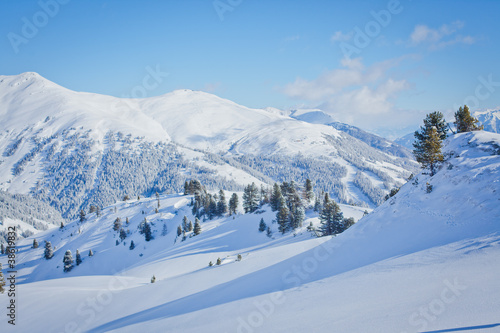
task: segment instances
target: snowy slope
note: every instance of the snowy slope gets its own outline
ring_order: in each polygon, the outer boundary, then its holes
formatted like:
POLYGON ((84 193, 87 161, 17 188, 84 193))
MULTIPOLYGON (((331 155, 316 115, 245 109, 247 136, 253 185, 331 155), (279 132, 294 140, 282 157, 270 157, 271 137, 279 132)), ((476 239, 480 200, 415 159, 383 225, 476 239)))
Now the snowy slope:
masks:
MULTIPOLYGON (((42 249, 30 249, 32 238, 18 242, 19 318, 17 331, 160 332, 332 332, 417 332, 479 330, 494 332, 499 329, 498 319, 500 287, 498 258, 500 254, 500 135, 486 132, 456 134, 447 140, 446 150, 447 160, 435 176, 419 174, 393 197, 344 233, 334 237, 315 238, 304 229, 282 236, 275 232, 272 240, 256 230, 261 217, 269 224, 274 214, 269 211, 202 223, 202 233, 183 242, 175 241, 175 230, 183 215, 190 216, 188 198, 174 195, 161 197, 159 214, 154 214, 156 199, 130 200, 105 209, 102 217, 89 216, 88 221, 80 225, 75 222, 61 230, 47 232, 37 240, 49 239, 57 248, 55 257, 48 261, 41 259, 42 249), (125 241, 133 239, 137 246, 132 251, 122 244, 114 245, 118 235, 110 229, 116 216, 131 218, 129 229, 133 231, 144 217, 155 223, 156 239, 148 243, 134 231, 125 241), (66 249, 79 250, 84 256, 83 263, 68 273, 62 273, 62 257, 66 249), (207 267, 207 262, 222 258, 222 266, 207 267), (170 231, 165 237, 160 235, 164 221, 170 231), (84 255, 91 248, 96 252, 92 258, 84 255), (157 277, 156 284, 149 281, 153 273, 157 277), (241 263, 235 260, 238 254, 242 255, 241 263), (427 183, 434 187, 428 194, 427 183)), ((12 330, 3 320, 0 326, 3 332, 12 330)), ((7 298, 1 298, 0 307, 6 306, 7 298)))

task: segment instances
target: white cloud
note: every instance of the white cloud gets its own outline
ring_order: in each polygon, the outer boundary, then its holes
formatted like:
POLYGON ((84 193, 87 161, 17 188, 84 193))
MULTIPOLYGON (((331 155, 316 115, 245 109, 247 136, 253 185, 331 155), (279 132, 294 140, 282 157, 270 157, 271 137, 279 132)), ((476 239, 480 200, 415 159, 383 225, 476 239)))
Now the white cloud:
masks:
POLYGON ((312 80, 298 78, 292 83, 285 86, 282 90, 287 96, 310 103, 310 107, 318 107, 332 115, 336 120, 374 131, 381 128, 398 127, 403 127, 413 123, 416 119, 413 115, 395 108, 394 101, 401 93, 411 88, 411 84, 404 79, 398 80, 389 76, 389 70, 400 62, 403 58, 390 60, 365 67, 360 58, 350 60, 345 58, 341 63, 342 67, 324 73, 317 78, 312 80))
POLYGON ((431 28, 426 25, 416 25, 410 36, 410 45, 415 46, 422 44, 428 45, 431 48, 441 48, 455 44, 461 43, 464 44, 473 44, 476 40, 471 36, 463 36, 458 34, 458 31, 464 27, 464 23, 461 21, 456 21, 450 24, 444 24, 440 27, 436 29, 431 28))
POLYGON ((331 40, 333 42, 337 42, 350 40, 352 38, 353 34, 353 32, 348 32, 350 33, 345 34, 341 31, 337 31, 332 35, 331 40))

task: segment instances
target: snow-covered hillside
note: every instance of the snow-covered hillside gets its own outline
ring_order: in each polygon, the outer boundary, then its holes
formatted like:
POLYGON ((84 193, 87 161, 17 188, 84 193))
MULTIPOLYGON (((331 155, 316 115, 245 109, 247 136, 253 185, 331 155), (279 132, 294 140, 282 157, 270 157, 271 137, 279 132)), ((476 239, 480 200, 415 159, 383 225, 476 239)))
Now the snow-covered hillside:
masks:
MULTIPOLYGON (((156 199, 130 200, 105 208, 100 218, 90 214, 84 223, 73 222, 61 230, 44 232, 36 237, 41 246, 31 250, 32 237, 17 243, 18 315, 16 331, 93 332, 272 332, 446 332, 483 329, 487 332, 498 330, 500 286, 498 258, 500 250, 500 135, 481 131, 461 134, 448 138, 445 149, 447 160, 434 176, 419 174, 394 196, 341 235, 317 238, 304 228, 284 235, 277 234, 273 213, 268 209, 257 214, 245 214, 202 222, 202 234, 182 240, 176 237, 176 229, 185 214, 192 220, 188 197, 176 195, 162 196, 158 214, 156 199), (84 261, 67 273, 63 272, 62 260, 66 249, 74 254, 78 248, 84 261), (115 217, 129 218, 130 235, 121 243, 112 228, 115 217), (147 243, 136 227, 144 218, 154 223, 154 240, 147 243), (44 239, 58 247, 52 260, 42 259, 44 239), (273 239, 257 230, 261 217, 273 228, 273 239), (222 265, 207 266, 219 258, 222 265), (167 227, 167 235, 161 235, 164 223, 167 227), (128 250, 132 239, 136 249, 128 250), (91 258, 87 254, 91 248, 95 252, 91 258), (149 281, 155 275, 155 284, 149 281)), ((362 217, 362 209, 343 206, 344 211, 358 218, 362 217)), ((0 327, 5 332, 13 328, 2 320, 0 327)), ((5 308, 9 299, 1 297, 0 306, 5 308)), ((305 224, 319 222, 312 214, 305 224)), ((0 261, 6 265, 5 255, 0 261)))
POLYGON ((386 149, 379 149, 333 127, 320 124, 310 124, 270 110, 251 109, 213 95, 197 91, 179 90, 161 96, 142 99, 123 99, 95 94, 70 91, 47 80, 35 73, 24 73, 16 76, 0 76, 0 187, 10 193, 27 194, 53 206, 66 218, 74 217, 80 209, 87 209, 91 204, 103 206, 111 204, 125 196, 150 195, 156 191, 163 193, 180 192, 186 179, 198 178, 211 189, 241 190, 247 183, 270 184, 276 181, 295 181, 303 184, 309 176, 319 191, 327 191, 340 202, 374 207, 382 202, 384 196, 391 188, 399 186, 418 168, 411 156, 402 157, 386 149))

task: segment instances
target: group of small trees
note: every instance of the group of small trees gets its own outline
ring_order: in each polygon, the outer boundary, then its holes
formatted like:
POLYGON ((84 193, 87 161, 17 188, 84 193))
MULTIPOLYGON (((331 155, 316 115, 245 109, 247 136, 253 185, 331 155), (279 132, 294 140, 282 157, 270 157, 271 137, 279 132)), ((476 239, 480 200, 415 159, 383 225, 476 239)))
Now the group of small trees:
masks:
MULTIPOLYGON (((67 272, 71 271, 74 266, 73 264, 74 260, 73 259, 71 250, 67 250, 63 258, 63 265, 64 263, 63 272, 67 272)), ((54 254, 51 242, 49 241, 45 241, 44 258, 48 260, 52 259, 53 258, 54 254)), ((76 251, 76 264, 77 266, 81 264, 83 260, 82 261, 81 255, 78 249, 76 251)), ((38 244, 35 239, 33 243, 33 248, 38 248, 38 244), (36 247, 35 246, 36 243, 36 247)), ((93 253, 91 249, 89 251, 89 257, 93 256, 93 253)))
MULTIPOLYGON (((277 212, 276 215, 276 219, 279 231, 284 234, 285 232, 296 229, 302 226, 302 224, 305 218, 305 204, 308 204, 301 197, 300 192, 294 181, 289 182, 283 182, 282 184, 274 183, 269 200, 270 205, 272 210, 277 212)), ((310 183, 307 187, 311 187, 305 192, 312 191, 312 186, 310 183)))
POLYGON ((353 218, 344 218, 340 208, 338 204, 329 197, 328 193, 326 193, 320 211, 319 216, 321 223, 320 230, 323 236, 331 235, 335 235, 343 232, 356 223, 353 218))
MULTIPOLYGON (((447 130, 448 126, 445 121, 442 113, 438 111, 428 114, 424 120, 424 126, 421 126, 420 130, 414 133, 415 138, 415 142, 413 143, 414 149, 413 153, 416 159, 424 169, 429 169, 431 177, 435 174, 440 163, 444 162, 444 157, 441 150, 442 149, 443 141, 447 136, 447 130)), ((478 126, 478 120, 471 115, 468 106, 466 105, 458 110, 455 114, 455 123, 457 133, 467 132, 471 131, 482 130, 483 126, 478 126)))
POLYGON ((186 217, 188 216, 184 216, 182 224, 178 226, 177 231, 177 237, 183 235, 182 241, 186 240, 186 234, 192 231, 194 236, 199 235, 202 231, 200 222, 198 218, 196 216, 194 226, 193 223, 186 217))
POLYGON ((195 195, 191 202, 192 210, 192 214, 199 218, 205 217, 210 220, 216 217, 221 217, 228 213, 230 215, 236 213, 238 202, 237 194, 233 193, 233 194, 229 201, 229 206, 227 202, 224 191, 220 190, 217 194, 208 193, 198 180, 192 180, 185 183, 185 188, 184 195, 195 195))

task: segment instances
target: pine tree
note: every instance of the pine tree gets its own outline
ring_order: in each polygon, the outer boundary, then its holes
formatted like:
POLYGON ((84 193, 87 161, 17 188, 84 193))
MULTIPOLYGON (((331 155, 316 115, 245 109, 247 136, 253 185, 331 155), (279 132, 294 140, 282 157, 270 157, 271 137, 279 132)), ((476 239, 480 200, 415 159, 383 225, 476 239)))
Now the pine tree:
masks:
POLYGON ((3 243, 1 243, 0 246, 0 252, 2 255, 5 254, 5 248, 3 243))
POLYGON ((216 262, 216 265, 221 265, 222 262, 220 258, 218 258, 216 262))
POLYGON ((98 206, 96 206, 96 210, 95 213, 96 211, 96 216, 99 217, 101 216, 101 208, 98 206))
POLYGON ((355 224, 355 221, 353 217, 349 217, 351 218, 344 218, 343 223, 343 231, 347 230, 349 228, 355 224))
POLYGON ((415 148, 413 152, 417 161, 421 164, 422 168, 429 168, 431 177, 435 174, 438 164, 444 160, 444 157, 441 151, 442 146, 442 142, 437 131, 435 127, 431 127, 427 133, 426 132, 423 141, 417 141, 413 144, 415 148))
POLYGON ((52 258, 54 254, 52 248, 51 242, 50 241, 46 241, 45 244, 44 258, 47 259, 47 260, 52 258))
POLYGON ((84 211, 83 210, 83 209, 80 211, 79 218, 80 223, 83 223, 86 219, 86 215, 84 211))
POLYGON ((212 267, 214 265, 212 261, 209 262, 209 267, 212 267))
POLYGON ((33 249, 35 249, 39 247, 39 245, 36 239, 33 240, 33 246, 32 244, 33 249))
POLYGON ((259 232, 262 232, 266 230, 267 226, 265 223, 263 218, 261 218, 259 226, 259 232))
POLYGON ((223 190, 220 190, 219 193, 219 199, 217 203, 217 214, 218 216, 222 216, 227 213, 228 209, 228 206, 226 201, 225 194, 223 190))
POLYGON ((125 240, 127 236, 127 235, 124 229, 122 227, 120 230, 119 237, 121 241, 125 240))
POLYGON ((308 178, 307 177, 305 184, 304 193, 304 197, 305 199, 308 203, 311 202, 314 197, 313 185, 312 184, 311 180, 308 178))
POLYGON ((92 257, 94 255, 92 249, 90 249, 88 255, 90 257, 92 257))
POLYGON ((179 225, 177 229, 177 236, 180 236, 181 235, 183 231, 180 225, 179 225))
POLYGON ((259 195, 259 191, 255 183, 253 183, 245 187, 243 197, 243 206, 245 213, 252 213, 258 209, 259 204, 259 200, 258 195, 259 195))
POLYGON ((195 218, 194 231, 194 235, 199 235, 201 232, 201 227, 200 222, 198 218, 195 218))
POLYGON ((280 199, 280 207, 277 213, 276 218, 277 222, 279 226, 278 228, 281 233, 284 234, 289 228, 289 216, 290 212, 286 204, 285 200, 282 195, 280 199))
POLYGON ((5 291, 5 290, 4 286, 6 285, 6 282, 5 282, 2 270, 2 265, 0 262, 0 292, 2 295, 5 291))
POLYGON ((77 248, 76 253, 76 264, 77 266, 81 264, 82 262, 81 256, 79 251, 77 248))
POLYGON ((323 235, 333 235, 342 232, 343 213, 340 211, 340 207, 333 201, 329 201, 325 205, 319 217, 322 225, 321 230, 323 235))
POLYGON ((295 230, 296 229, 301 227, 305 218, 305 212, 303 207, 299 205, 293 205, 292 208, 290 215, 290 227, 295 230))
POLYGON ((189 232, 193 231, 193 223, 190 221, 189 220, 188 229, 187 231, 189 232))
POLYGON ((237 194, 235 193, 233 193, 230 199, 229 204, 229 215, 235 215, 237 212, 238 207, 239 203, 239 199, 237 194))
POLYGON ((187 179, 184 184, 184 195, 188 195, 189 193, 189 185, 187 179))
POLYGON ((277 211, 279 208, 279 203, 280 198, 282 195, 280 186, 276 183, 274 183, 272 192, 271 194, 270 203, 272 211, 277 211))
POLYGON ((188 216, 184 216, 183 218, 182 227, 182 231, 187 232, 188 232, 188 227, 189 229, 188 225, 189 221, 187 217, 188 216))
POLYGON ((135 247, 134 241, 132 240, 129 247, 129 250, 133 250, 135 247))
POLYGON ((241 261, 242 259, 242 258, 241 254, 238 254, 237 257, 236 261, 241 261))
POLYGON ((118 217, 117 217, 114 222, 113 226, 113 230, 115 231, 119 231, 121 228, 121 219, 118 217))
POLYGON ((425 125, 420 127, 420 131, 416 131, 414 135, 417 141, 423 141, 426 139, 429 132, 432 127, 435 127, 441 140, 446 139, 447 135, 447 125, 445 121, 442 112, 436 111, 426 115, 426 117, 423 121, 425 125))
POLYGON ((69 272, 73 267, 73 260, 72 255, 70 250, 67 250, 65 253, 63 260, 64 266, 64 272, 69 272))
POLYGON ((464 108, 460 107, 458 111, 455 114, 455 125, 458 133, 482 130, 483 126, 478 125, 479 121, 471 115, 468 106, 464 104, 464 108))
POLYGON ((146 221, 144 226, 144 230, 145 240, 148 242, 153 239, 152 234, 152 232, 150 224, 146 221))
POLYGON ((156 279, 155 275, 153 275, 151 279, 151 283, 155 283, 156 279))
POLYGON ((270 238, 272 237, 272 231, 270 227, 268 226, 266 231, 266 235, 270 238))
POLYGON ((166 223, 164 223, 163 226, 162 232, 161 234, 162 236, 166 236, 168 232, 166 223))
POLYGON ((64 228, 64 224, 62 221, 60 225, 60 230, 63 230, 64 228))

